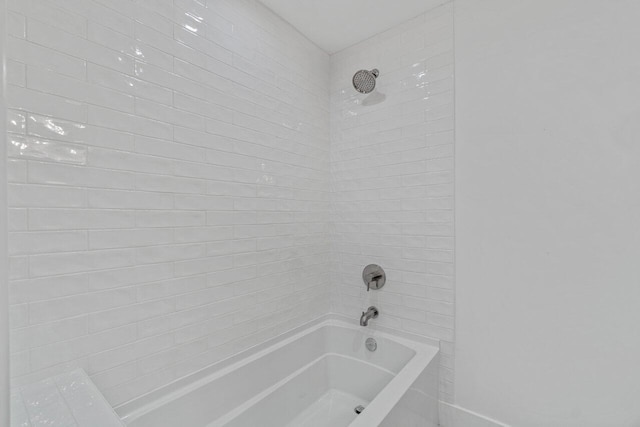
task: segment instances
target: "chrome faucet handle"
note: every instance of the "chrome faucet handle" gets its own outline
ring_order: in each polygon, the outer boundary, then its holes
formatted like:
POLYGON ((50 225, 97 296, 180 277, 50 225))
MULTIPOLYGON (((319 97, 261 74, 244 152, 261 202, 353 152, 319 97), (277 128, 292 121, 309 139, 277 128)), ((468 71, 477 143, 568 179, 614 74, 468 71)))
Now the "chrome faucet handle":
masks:
POLYGON ((375 282, 375 286, 374 286, 377 290, 378 286, 378 282, 382 277, 382 275, 377 275, 372 277, 371 277, 366 281, 367 287, 367 292, 371 291, 370 290, 370 287, 372 282, 375 282))
POLYGON ((383 275, 382 274, 378 274, 371 278, 371 279, 367 284, 367 291, 369 291, 371 282, 375 282, 375 289, 377 289, 380 287, 379 284, 379 279, 380 281, 383 277, 383 275))
POLYGON ((375 290, 381 289, 384 285, 386 280, 386 275, 383 269, 377 265, 373 264, 366 266, 362 275, 363 280, 367 288, 368 293, 372 288, 375 290))

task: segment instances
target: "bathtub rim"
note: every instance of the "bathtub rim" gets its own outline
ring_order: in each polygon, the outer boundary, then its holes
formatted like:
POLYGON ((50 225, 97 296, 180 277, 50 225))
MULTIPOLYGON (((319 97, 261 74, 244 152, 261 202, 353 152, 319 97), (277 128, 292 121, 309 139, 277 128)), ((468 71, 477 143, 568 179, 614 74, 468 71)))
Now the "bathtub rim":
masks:
MULTIPOLYGON (((217 362, 195 372, 180 378, 166 385, 115 407, 114 409, 125 425, 151 411, 204 385, 216 377, 221 376, 236 369, 242 364, 251 362, 302 337, 326 326, 336 326, 361 332, 362 328, 357 321, 338 314, 328 314, 319 317, 241 352, 217 362)), ((439 354, 439 341, 434 339, 386 327, 371 324, 367 328, 382 337, 396 342, 413 350, 415 354, 371 403, 375 402, 384 392, 384 396, 398 394, 393 405, 388 405, 388 401, 381 401, 381 407, 387 407, 389 411, 404 394, 399 392, 400 387, 406 386, 405 392, 415 378, 407 383, 413 375, 408 375, 415 371, 420 364, 425 366, 439 354)), ((366 417, 363 412, 349 427, 367 426, 355 421, 373 418, 373 413, 381 412, 381 410, 370 410, 366 417)))

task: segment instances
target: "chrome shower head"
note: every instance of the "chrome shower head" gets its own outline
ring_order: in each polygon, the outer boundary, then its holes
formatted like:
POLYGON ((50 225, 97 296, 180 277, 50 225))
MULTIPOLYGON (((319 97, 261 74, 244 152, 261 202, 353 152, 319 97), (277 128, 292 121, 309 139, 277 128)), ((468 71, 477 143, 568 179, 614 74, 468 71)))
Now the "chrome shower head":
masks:
POLYGON ((357 71, 353 77, 352 82, 355 89, 359 92, 365 94, 371 93, 375 88, 376 84, 376 80, 379 75, 379 70, 374 69, 370 71, 366 70, 361 70, 357 71))

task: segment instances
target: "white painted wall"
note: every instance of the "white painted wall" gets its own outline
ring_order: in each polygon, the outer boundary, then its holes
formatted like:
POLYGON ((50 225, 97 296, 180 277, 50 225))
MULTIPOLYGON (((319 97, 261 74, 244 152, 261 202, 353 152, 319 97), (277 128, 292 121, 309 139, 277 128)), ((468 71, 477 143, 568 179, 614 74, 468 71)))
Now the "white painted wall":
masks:
POLYGON ((76 367, 84 368, 114 406, 329 312, 329 158, 329 56, 255 0, 93 0, 9 0, 10 22, 8 42, 9 175, 12 333, 12 384, 18 385, 76 367))
POLYGON ((453 156, 454 151, 453 118, 453 4, 449 2, 402 24, 331 56, 331 149, 333 282, 334 286, 333 311, 355 318, 370 305, 378 306, 381 314, 369 327, 380 325, 443 340, 440 375, 442 399, 449 401, 453 398, 454 277, 453 250, 453 156), (370 263, 380 264, 387 272, 387 282, 383 290, 367 292, 361 277, 363 268, 370 263), (367 95, 357 94, 352 85, 352 77, 357 70, 379 68, 376 92, 367 95))
POLYGON ((457 255, 456 326, 456 404, 518 427, 613 427, 634 426, 640 424, 640 334, 640 128, 640 25, 640 3, 634 0, 523 0, 456 0, 456 248, 457 255))

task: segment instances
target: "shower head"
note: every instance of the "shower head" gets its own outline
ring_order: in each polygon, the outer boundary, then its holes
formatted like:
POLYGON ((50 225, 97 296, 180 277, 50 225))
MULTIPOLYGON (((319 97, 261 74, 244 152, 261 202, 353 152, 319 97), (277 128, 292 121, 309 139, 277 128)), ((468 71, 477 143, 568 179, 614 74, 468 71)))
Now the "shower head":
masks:
POLYGON ((365 94, 371 93, 375 88, 376 84, 376 80, 379 75, 379 72, 376 68, 370 71, 366 70, 361 70, 357 71, 353 77, 352 82, 355 89, 359 92, 365 94))

